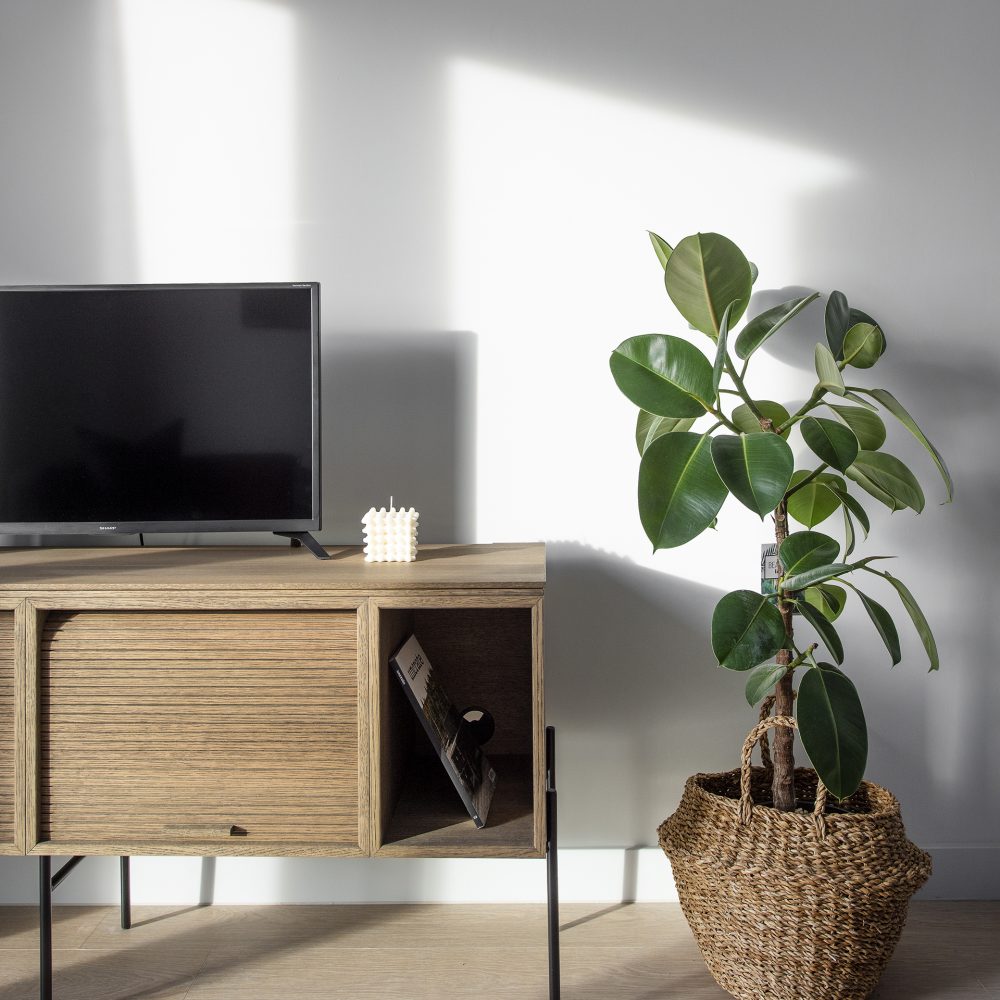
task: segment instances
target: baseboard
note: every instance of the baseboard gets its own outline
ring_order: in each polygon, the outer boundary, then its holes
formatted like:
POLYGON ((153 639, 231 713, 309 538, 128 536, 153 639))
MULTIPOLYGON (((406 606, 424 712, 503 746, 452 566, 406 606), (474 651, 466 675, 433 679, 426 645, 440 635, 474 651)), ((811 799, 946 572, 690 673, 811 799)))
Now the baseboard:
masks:
MULTIPOLYGON (((257 904, 525 902, 545 901, 545 862, 497 860, 310 859, 214 858, 134 858, 132 866, 132 898, 135 905, 257 904)), ((668 862, 658 848, 626 849, 565 849, 560 852, 560 897, 565 902, 675 901, 677 897, 668 862)), ((920 899, 1000 899, 1000 847, 944 847, 932 848, 935 871, 920 899)), ((67 905, 115 905, 118 901, 118 867, 116 858, 92 858, 78 868, 57 891, 55 903, 67 905)), ((33 858, 0 858, 0 906, 37 903, 37 866, 33 858)))

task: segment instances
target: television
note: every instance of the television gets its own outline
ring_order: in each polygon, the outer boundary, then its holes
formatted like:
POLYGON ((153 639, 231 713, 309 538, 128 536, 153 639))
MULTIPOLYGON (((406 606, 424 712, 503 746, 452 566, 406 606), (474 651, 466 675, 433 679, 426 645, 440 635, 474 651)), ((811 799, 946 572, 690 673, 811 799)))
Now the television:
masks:
POLYGON ((287 283, 0 287, 0 534, 111 535, 159 532, 266 531, 290 535, 318 548, 308 533, 321 527, 320 489, 319 284, 287 283))

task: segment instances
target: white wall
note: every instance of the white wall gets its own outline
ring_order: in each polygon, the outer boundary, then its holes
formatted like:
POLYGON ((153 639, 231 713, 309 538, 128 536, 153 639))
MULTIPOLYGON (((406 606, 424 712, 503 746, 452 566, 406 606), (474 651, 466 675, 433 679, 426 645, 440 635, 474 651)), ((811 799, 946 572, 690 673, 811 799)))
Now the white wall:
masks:
MULTIPOLYGON (((585 852, 567 857, 564 890, 575 898, 669 895, 668 871, 654 860, 655 827, 672 809, 688 772, 733 767, 752 716, 742 700, 742 678, 714 669, 706 637, 712 606, 725 589, 755 585, 761 525, 730 500, 717 532, 681 550, 651 556, 635 511, 634 412, 609 379, 606 356, 622 338, 649 331, 687 335, 666 300, 644 229, 675 239, 700 228, 730 234, 761 268, 759 305, 791 296, 790 287, 840 288, 885 324, 891 347, 876 376, 913 409, 948 458, 958 487, 955 504, 943 507, 933 467, 902 433, 891 447, 923 473, 931 500, 922 516, 873 514, 876 551, 900 553, 896 567, 931 615, 943 654, 941 674, 927 677, 918 642, 904 628, 904 663, 891 672, 866 619, 849 612, 843 632, 873 734, 869 774, 898 793, 911 836, 937 857, 931 894, 995 896, 1000 890, 1000 742, 994 573, 1000 357, 992 305, 1000 206, 995 191, 998 6, 983 2, 679 2, 398 0, 7 0, 0 9, 0 283, 317 279, 324 284, 325 542, 359 542, 359 514, 388 493, 422 510, 427 540, 545 540, 550 546, 547 616, 547 713, 559 731, 562 844, 585 852)), ((326 898, 466 898, 537 894, 543 877, 536 863, 506 862, 479 875, 457 863, 396 865, 391 885, 362 862, 219 862, 218 898, 242 898, 252 869, 255 900, 313 898, 320 870, 326 898)), ((819 308, 764 366, 791 397, 808 393, 819 308)), ((136 898, 200 898, 201 868, 144 861, 136 898)), ((29 862, 0 864, 0 901, 33 898, 29 862)), ((114 894, 94 875, 77 898, 114 894)))

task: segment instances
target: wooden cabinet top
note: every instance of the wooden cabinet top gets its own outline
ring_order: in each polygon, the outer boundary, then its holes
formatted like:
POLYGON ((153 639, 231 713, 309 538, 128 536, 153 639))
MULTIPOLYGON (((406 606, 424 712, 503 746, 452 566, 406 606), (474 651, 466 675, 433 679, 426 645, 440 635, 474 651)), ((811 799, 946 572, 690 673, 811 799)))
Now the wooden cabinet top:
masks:
POLYGON ((308 550, 280 545, 249 547, 151 547, 0 549, 0 592, 8 595, 42 591, 81 590, 328 590, 368 592, 429 589, 541 589, 545 581, 545 546, 539 542, 480 545, 421 545, 415 563, 366 564, 360 547, 327 547, 331 560, 317 560, 308 550))

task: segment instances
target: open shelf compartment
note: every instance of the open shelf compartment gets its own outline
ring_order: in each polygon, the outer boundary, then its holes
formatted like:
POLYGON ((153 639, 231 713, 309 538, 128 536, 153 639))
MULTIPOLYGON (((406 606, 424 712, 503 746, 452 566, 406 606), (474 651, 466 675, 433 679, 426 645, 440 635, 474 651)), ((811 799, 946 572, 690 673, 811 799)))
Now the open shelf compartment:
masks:
POLYGON ((377 855, 467 857, 540 857, 544 855, 542 787, 540 599, 514 606, 379 608, 377 614, 377 658, 375 739, 374 846, 377 855), (390 667, 389 658, 409 635, 414 633, 459 712, 469 707, 485 708, 493 715, 497 731, 484 748, 497 775, 497 787, 485 828, 476 828, 390 667))

